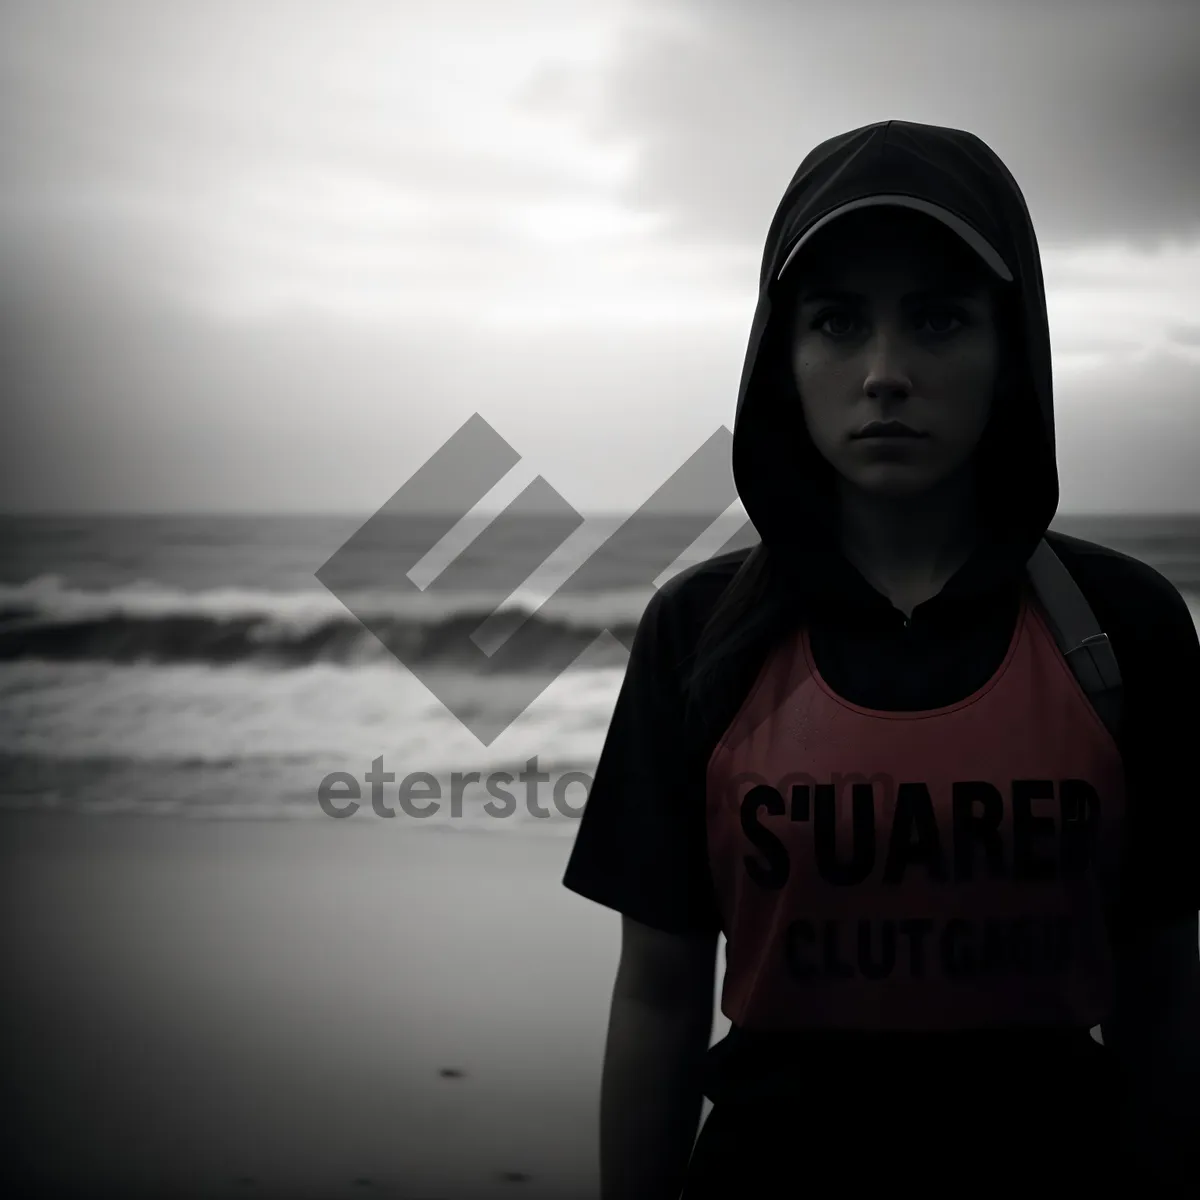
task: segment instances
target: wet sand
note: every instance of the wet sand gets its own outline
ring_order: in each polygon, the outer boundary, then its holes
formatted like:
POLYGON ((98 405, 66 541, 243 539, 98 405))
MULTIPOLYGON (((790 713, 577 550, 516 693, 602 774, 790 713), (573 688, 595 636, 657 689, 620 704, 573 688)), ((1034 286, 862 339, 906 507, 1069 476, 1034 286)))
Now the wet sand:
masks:
POLYGON ((610 995, 619 946, 619 916, 561 887, 571 839, 448 830, 416 830, 374 820, 227 821, 9 813, 0 818, 3 900, 5 1106, 10 1116, 8 1165, 59 1194, 200 1197, 584 1198, 598 1195, 597 1137, 600 1075, 610 995))

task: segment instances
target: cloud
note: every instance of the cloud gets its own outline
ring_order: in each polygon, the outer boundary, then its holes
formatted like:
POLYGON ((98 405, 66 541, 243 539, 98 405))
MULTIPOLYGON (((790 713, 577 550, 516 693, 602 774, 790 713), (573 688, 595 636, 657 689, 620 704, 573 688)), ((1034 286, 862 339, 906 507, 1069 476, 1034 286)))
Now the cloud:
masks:
POLYGON ((581 509, 637 504, 733 411, 764 233, 781 190, 805 152, 830 133, 889 116, 963 123, 989 137, 1023 183, 1042 237, 1066 455, 1084 424, 1108 475, 1086 460, 1066 475, 1121 496, 1186 489, 1195 475, 1195 378, 1197 246, 1187 244, 1197 156, 1189 152, 1190 30, 1184 7, 1031 6, 1028 14, 973 3, 927 8, 642 0, 393 3, 167 5, 113 0, 96 6, 14 0, 0 8, 0 352, 9 402, 0 507, 82 509, 373 509, 474 411, 480 411, 581 509))
POLYGON ((1056 434, 1062 511, 1121 512, 1194 512, 1200 509, 1200 476, 1196 469, 1200 440, 1196 397, 1200 380, 1200 357, 1186 360, 1156 355, 1145 360, 1076 374, 1056 383, 1056 434))
MULTIPOLYGON (((0 470, 0 509, 64 511, 374 511, 472 412, 479 411, 525 457, 529 477, 540 473, 580 510, 633 508, 721 424, 731 424, 745 341, 745 321, 716 322, 702 335, 687 325, 628 327, 582 323, 546 328, 533 324, 487 330, 443 320, 382 326, 332 318, 324 311, 295 309, 262 323, 202 321, 168 297, 153 297, 68 242, 62 246, 61 268, 0 305, 0 347, 10 398, 0 470)), ((1196 414, 1200 361, 1117 346, 1081 333, 1056 353, 1056 408, 1064 511, 1200 508, 1195 466, 1200 442, 1196 414)))
POLYGON ((1200 7, 1177 0, 1119 4, 1110 0, 1001 5, 984 0, 889 3, 797 3, 792 0, 647 0, 644 18, 613 67, 604 132, 636 142, 638 167, 625 193, 630 203, 667 214, 678 235, 762 239, 783 189, 806 152, 829 136, 871 122, 893 118, 963 127, 977 133, 1001 155, 1022 185, 1043 244, 1073 245, 1119 237, 1147 249, 1170 237, 1200 237, 1200 127, 1193 118, 1200 109, 1200 7))
POLYGON ((1168 331, 1170 339, 1177 345, 1188 347, 1200 347, 1200 324, 1194 323, 1177 324, 1168 331))

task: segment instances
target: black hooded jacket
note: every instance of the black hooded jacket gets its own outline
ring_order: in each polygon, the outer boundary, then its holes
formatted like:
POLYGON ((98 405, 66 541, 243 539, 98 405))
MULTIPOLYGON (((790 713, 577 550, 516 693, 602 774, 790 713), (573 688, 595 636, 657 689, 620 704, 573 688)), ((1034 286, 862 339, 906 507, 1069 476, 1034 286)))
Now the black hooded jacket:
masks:
MULTIPOLYGON (((969 132, 888 120, 828 139, 807 155, 780 200, 762 256, 759 294, 740 384, 733 444, 733 470, 738 492, 763 544, 788 562, 796 621, 807 622, 814 658, 826 682, 850 703, 888 712, 930 709, 957 703, 989 681, 1004 658, 1016 620, 1026 561, 1044 534, 1076 580, 1113 645, 1125 683, 1125 716, 1119 743, 1128 789, 1128 821, 1119 899, 1111 913, 1113 939, 1129 938, 1148 925, 1194 915, 1200 907, 1197 856, 1200 804, 1189 748, 1200 718, 1200 641, 1186 604, 1175 587, 1151 566, 1107 547, 1048 530, 1058 504, 1050 340, 1039 250, 1027 206, 1009 170, 984 142, 969 132), (860 574, 838 551, 830 479, 804 429, 795 397, 780 396, 781 328, 774 316, 779 270, 797 239, 824 214, 848 200, 888 192, 920 197, 950 209, 984 235, 1011 267, 1019 308, 1012 388, 979 464, 986 533, 975 552, 937 594, 916 607, 910 620, 860 574)), ((684 726, 686 671, 712 609, 751 551, 740 548, 677 574, 654 595, 642 618, 564 879, 567 888, 655 928, 684 933, 720 932, 705 843, 704 768, 721 729, 696 747, 684 726)), ((705 1092, 713 1099, 785 1095, 811 1087, 819 1057, 831 1044, 734 1028, 709 1054, 705 1092)), ((832 1054, 843 1077, 854 1049, 843 1038, 832 1054)), ((725 704, 730 719, 747 693, 741 685, 725 704)), ((757 664, 750 661, 743 682, 748 687, 757 664)))
POLYGON ((1054 515, 1058 501, 1049 334, 1040 257, 1032 223, 1020 191, 1003 163, 976 136, 956 130, 889 120, 823 142, 806 157, 785 192, 769 229, 761 266, 759 296, 742 373, 734 431, 733 468, 739 495, 763 542, 786 547, 805 562, 797 580, 802 587, 839 595, 846 591, 845 562, 836 551, 835 514, 829 478, 800 418, 798 397, 780 394, 788 333, 774 317, 779 272, 798 238, 826 213, 848 201, 879 194, 911 195, 945 207, 975 226, 1010 265, 1019 291, 1020 318, 1015 345, 1021 357, 1012 391, 1013 407, 997 410, 997 421, 984 437, 990 444, 981 493, 994 536, 988 557, 993 567, 986 581, 978 575, 980 560, 953 588, 978 588, 1026 561, 1054 515), (1020 487, 1012 486, 1019 467, 1020 487))

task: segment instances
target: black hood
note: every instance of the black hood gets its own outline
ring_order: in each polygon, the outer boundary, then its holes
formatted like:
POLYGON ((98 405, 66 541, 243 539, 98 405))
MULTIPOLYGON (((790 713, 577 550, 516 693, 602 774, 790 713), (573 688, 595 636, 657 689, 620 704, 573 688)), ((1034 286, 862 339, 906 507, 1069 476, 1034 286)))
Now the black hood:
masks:
POLYGON ((918 198, 950 210, 984 236, 1010 267, 1015 304, 1010 387, 998 401, 979 453, 979 489, 985 536, 973 557, 942 590, 949 597, 974 594, 1024 570, 1024 564, 1053 519, 1058 501, 1053 412, 1051 353, 1040 256, 1031 219, 1019 187, 1000 158, 976 135, 955 129, 893 120, 862 127, 820 143, 804 160, 788 185, 770 226, 762 259, 759 294, 740 384, 732 451, 734 477, 740 498, 764 545, 796 571, 797 585, 812 595, 842 603, 863 593, 863 581, 838 550, 832 472, 808 437, 787 358, 786 332, 772 315, 781 291, 777 276, 799 238, 827 213, 849 201, 873 195, 897 194, 918 198))

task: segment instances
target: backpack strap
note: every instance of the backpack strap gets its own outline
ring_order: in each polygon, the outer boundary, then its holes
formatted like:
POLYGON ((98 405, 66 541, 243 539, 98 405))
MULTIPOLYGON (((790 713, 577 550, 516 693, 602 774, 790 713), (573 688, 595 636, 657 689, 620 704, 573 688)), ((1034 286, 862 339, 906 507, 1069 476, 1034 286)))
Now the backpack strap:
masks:
POLYGON ((1107 634, 1102 631, 1094 614, 1083 593, 1047 540, 1042 538, 1028 562, 1028 575, 1059 647, 1093 707, 1115 739, 1119 734, 1123 694, 1122 681, 1116 657, 1107 634))

